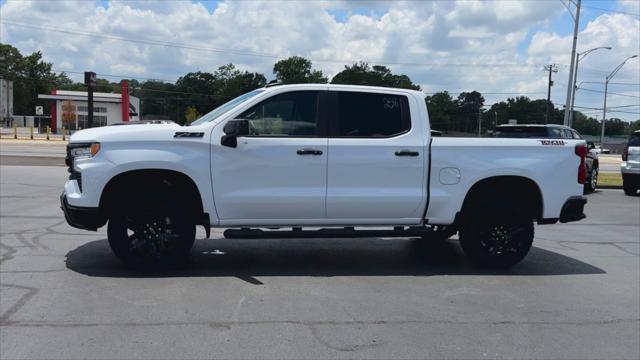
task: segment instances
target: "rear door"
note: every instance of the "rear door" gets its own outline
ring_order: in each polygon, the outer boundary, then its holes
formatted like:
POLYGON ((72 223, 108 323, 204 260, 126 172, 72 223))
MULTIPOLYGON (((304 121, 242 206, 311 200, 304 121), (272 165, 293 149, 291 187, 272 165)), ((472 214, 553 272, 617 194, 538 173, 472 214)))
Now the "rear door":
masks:
POLYGON ((425 176, 424 168, 428 135, 420 129, 419 123, 412 119, 409 102, 413 100, 405 95, 363 92, 334 91, 330 93, 333 112, 329 112, 329 146, 326 209, 328 219, 354 219, 353 223, 369 223, 357 219, 367 219, 377 223, 412 223, 423 216, 421 204, 425 196, 424 186, 425 176))

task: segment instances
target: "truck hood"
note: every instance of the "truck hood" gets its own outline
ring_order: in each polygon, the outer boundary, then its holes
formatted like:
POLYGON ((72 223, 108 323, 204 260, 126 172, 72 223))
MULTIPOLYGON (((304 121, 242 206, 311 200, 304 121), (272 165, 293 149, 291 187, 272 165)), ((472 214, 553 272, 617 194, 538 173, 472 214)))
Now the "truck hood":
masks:
POLYGON ((98 142, 121 141, 151 141, 172 139, 177 131, 197 131, 193 128, 187 128, 175 123, 154 123, 150 124, 146 123, 136 123, 136 124, 113 126, 107 126, 82 130, 76 132, 70 138, 70 142, 98 142))

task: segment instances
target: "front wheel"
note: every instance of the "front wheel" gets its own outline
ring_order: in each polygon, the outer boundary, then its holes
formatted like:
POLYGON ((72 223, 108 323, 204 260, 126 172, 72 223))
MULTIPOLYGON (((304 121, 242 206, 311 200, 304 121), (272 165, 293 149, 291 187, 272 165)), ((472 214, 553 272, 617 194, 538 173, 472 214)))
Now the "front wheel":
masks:
POLYGON ((184 264, 193 245, 195 238, 195 224, 188 211, 172 201, 156 201, 152 199, 147 199, 134 206, 128 206, 120 211, 111 215, 108 225, 108 241, 115 255, 129 267, 164 267, 184 264))
POLYGON ((636 184, 634 184, 630 181, 625 181, 623 177, 623 190, 625 194, 626 195, 633 196, 636 194, 637 190, 636 184))
POLYGON ((511 267, 521 261, 527 254, 531 248, 534 236, 533 220, 519 212, 517 205, 513 206, 504 203, 480 208, 467 215, 460 233, 460 242, 465 254, 473 263, 484 267, 503 268, 511 267))

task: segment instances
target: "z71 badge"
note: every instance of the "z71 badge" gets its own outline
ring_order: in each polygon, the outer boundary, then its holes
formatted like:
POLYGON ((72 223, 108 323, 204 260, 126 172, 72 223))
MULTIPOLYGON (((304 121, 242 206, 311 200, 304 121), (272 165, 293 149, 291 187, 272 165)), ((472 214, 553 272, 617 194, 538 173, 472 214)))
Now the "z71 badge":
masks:
POLYGON ((564 146, 565 144, 566 143, 562 140, 538 140, 540 141, 542 145, 553 146, 564 146))

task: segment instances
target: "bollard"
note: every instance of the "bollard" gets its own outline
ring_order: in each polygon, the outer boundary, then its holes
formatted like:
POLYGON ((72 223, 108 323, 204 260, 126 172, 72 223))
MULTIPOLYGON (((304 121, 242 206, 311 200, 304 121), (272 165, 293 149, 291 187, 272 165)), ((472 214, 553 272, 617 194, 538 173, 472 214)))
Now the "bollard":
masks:
POLYGON ((50 140, 50 128, 48 125, 46 128, 46 140, 50 140))
POLYGON ((34 139, 33 134, 34 129, 32 125, 30 128, 30 140, 33 140, 34 139))
POLYGON ((14 139, 18 139, 17 132, 17 125, 14 125, 14 139))
POLYGON ((64 126, 63 128, 62 126, 62 141, 66 141, 65 130, 64 126))

